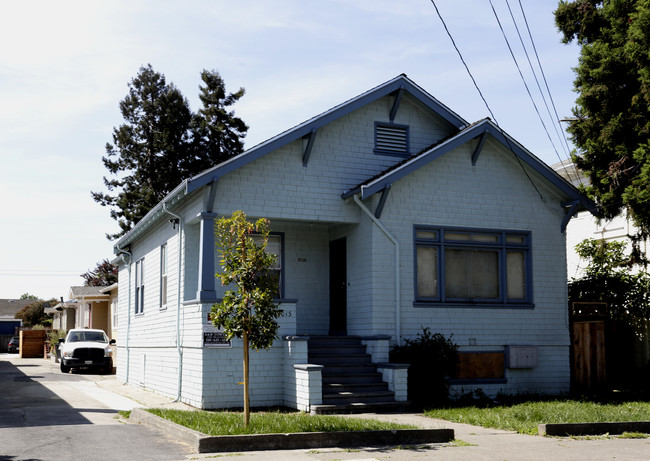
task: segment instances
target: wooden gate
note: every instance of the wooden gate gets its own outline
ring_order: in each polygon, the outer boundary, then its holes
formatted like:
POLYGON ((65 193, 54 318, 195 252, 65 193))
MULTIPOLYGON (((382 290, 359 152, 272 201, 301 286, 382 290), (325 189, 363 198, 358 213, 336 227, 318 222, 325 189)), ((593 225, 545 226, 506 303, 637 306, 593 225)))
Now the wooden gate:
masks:
POLYGON ((573 388, 574 392, 581 392, 592 393, 606 388, 606 361, 605 338, 605 320, 589 320, 587 321, 573 321, 572 326, 572 370, 573 388))

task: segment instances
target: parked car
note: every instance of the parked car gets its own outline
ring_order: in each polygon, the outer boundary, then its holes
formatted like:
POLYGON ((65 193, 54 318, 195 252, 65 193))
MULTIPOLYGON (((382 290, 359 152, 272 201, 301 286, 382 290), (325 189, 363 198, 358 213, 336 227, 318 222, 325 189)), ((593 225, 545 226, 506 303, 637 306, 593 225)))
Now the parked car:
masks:
POLYGON ((60 347, 60 368, 63 373, 67 373, 73 368, 90 368, 97 369, 104 373, 111 373, 113 365, 110 346, 115 344, 115 340, 109 340, 107 336, 103 330, 93 329, 72 329, 67 333, 66 338, 59 341, 60 347))
POLYGON ((8 352, 11 353, 18 353, 19 351, 19 344, 20 340, 19 336, 16 336, 12 337, 8 344, 8 352))

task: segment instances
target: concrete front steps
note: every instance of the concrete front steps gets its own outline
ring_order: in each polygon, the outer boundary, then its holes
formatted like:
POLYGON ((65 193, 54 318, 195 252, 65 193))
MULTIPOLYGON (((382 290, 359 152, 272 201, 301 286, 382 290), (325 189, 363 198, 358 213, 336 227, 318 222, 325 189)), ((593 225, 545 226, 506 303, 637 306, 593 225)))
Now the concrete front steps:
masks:
POLYGON ((408 406, 408 402, 396 402, 394 392, 390 391, 387 384, 383 379, 361 341, 360 337, 352 336, 311 336, 308 343, 308 351, 309 363, 323 366, 322 375, 322 405, 312 405, 311 412, 316 414, 331 413, 342 413, 385 412, 404 411, 408 406))

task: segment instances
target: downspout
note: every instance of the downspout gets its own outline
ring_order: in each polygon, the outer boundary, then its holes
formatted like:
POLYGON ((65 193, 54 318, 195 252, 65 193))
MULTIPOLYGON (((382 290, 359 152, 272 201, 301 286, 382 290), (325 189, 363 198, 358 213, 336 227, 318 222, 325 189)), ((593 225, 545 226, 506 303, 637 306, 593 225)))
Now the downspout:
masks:
POLYGON ((179 226, 178 251, 177 291, 177 305, 176 328, 176 338, 178 362, 177 391, 176 401, 181 401, 182 377, 182 352, 180 340, 180 319, 181 305, 181 290, 182 248, 183 224, 182 216, 171 211, 167 207, 166 202, 163 202, 163 211, 178 219, 179 226))
POLYGON ((131 303, 131 263, 132 257, 131 253, 127 251, 120 248, 116 244, 116 248, 121 257, 122 261, 127 265, 128 277, 128 290, 127 313, 127 324, 125 345, 126 353, 126 361, 125 384, 129 382, 129 370, 130 358, 129 339, 130 335, 131 303), (128 262, 125 256, 126 254, 128 257, 128 262))
POLYGON ((360 200, 357 193, 353 197, 355 202, 361 209, 364 213, 368 215, 373 222, 386 236, 394 245, 395 253, 395 332, 396 342, 399 347, 401 344, 401 326, 400 303, 400 254, 399 243, 397 240, 360 200))

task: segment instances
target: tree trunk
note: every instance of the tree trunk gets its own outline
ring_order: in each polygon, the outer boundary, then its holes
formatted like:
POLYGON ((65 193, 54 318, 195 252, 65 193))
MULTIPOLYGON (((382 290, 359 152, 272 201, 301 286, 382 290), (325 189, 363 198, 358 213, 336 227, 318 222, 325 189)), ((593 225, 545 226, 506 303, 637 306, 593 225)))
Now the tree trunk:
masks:
POLYGON ((243 332, 243 352, 244 356, 243 360, 244 374, 244 421, 245 427, 248 427, 250 418, 250 412, 249 389, 249 344, 247 332, 243 332))

